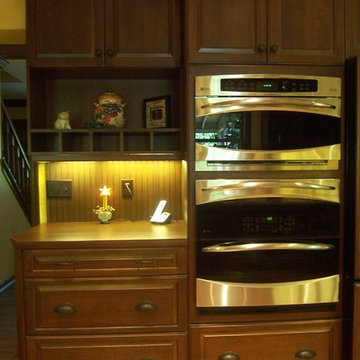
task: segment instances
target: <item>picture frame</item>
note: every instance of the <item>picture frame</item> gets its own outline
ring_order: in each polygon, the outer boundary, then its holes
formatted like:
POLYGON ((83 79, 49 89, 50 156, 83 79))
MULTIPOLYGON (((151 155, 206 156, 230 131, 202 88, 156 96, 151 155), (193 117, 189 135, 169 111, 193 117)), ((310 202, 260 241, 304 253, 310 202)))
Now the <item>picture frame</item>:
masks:
POLYGON ((170 96, 163 96, 159 97, 149 98, 143 100, 143 105, 144 123, 146 128, 164 128, 169 126, 170 112, 170 96))

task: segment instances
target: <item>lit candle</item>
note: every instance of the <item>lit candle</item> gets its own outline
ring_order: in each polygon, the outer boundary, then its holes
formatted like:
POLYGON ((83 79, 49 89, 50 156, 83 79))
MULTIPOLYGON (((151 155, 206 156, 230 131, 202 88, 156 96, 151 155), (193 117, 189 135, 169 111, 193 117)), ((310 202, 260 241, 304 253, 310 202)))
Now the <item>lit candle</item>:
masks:
POLYGON ((107 209, 108 205, 107 198, 110 194, 111 188, 107 188, 107 187, 105 184, 104 187, 99 189, 100 191, 100 196, 104 197, 103 198, 103 208, 106 209, 107 209))

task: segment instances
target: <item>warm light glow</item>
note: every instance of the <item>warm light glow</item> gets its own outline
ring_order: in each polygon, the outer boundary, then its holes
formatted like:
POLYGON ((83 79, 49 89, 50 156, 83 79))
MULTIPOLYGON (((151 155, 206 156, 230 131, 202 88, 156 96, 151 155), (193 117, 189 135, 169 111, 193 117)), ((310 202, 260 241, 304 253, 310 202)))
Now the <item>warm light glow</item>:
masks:
POLYGON ((111 195, 111 188, 108 188, 105 184, 103 188, 99 188, 100 192, 100 196, 103 196, 103 208, 106 209, 107 209, 108 205, 107 197, 110 195, 111 195))
POLYGON ((100 192, 101 190, 100 196, 107 196, 111 195, 111 188, 107 188, 107 187, 105 184, 103 188, 99 188, 100 192))

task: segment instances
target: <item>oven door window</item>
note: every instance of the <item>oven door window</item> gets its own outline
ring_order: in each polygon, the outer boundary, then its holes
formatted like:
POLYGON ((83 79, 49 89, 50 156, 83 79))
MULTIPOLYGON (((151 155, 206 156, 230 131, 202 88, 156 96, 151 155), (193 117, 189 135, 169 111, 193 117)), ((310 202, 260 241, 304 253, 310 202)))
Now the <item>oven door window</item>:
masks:
POLYGON ((340 143, 340 123, 339 118, 333 116, 297 111, 291 111, 255 110, 249 111, 245 110, 228 113, 212 114, 196 117, 195 143, 200 145, 220 148, 242 150, 261 150, 284 150, 303 149, 328 146, 340 143))

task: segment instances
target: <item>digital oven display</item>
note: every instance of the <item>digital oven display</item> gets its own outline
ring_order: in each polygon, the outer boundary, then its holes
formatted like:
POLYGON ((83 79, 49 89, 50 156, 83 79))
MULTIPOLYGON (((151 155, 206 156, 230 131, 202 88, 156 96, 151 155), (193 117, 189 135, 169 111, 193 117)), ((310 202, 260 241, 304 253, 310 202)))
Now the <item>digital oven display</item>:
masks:
POLYGON ((228 78, 226 79, 221 79, 221 91, 246 92, 312 92, 316 92, 318 89, 318 85, 317 80, 307 79, 287 79, 283 78, 279 79, 275 79, 241 78, 228 78))

